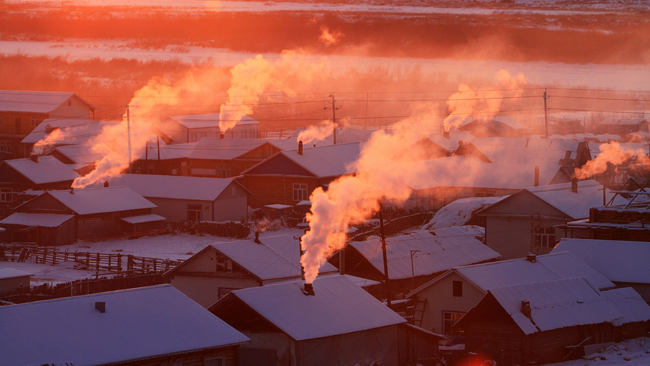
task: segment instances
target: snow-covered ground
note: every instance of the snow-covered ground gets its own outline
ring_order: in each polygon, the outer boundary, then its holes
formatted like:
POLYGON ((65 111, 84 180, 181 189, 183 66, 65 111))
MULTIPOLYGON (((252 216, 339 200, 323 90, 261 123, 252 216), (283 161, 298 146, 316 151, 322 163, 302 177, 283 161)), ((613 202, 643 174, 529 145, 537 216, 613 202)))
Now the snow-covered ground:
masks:
POLYGON ((646 366, 650 365, 650 338, 639 338, 626 341, 610 346, 598 353, 586 356, 582 359, 546 365, 551 366, 646 366))
POLYGON ((76 280, 94 277, 94 272, 85 270, 81 270, 75 269, 75 262, 63 262, 55 266, 48 264, 39 264, 27 262, 10 262, 0 261, 0 269, 5 268, 11 268, 27 272, 34 274, 31 281, 31 286, 37 286, 45 283, 50 284, 55 284, 73 281, 76 280))
MULTIPOLYGON (((314 62, 325 60, 331 67, 334 72, 346 72, 353 68, 362 70, 380 66, 397 71, 416 67, 425 72, 446 74, 449 80, 474 80, 479 79, 492 80, 498 70, 505 69, 512 74, 523 73, 530 84, 564 86, 577 86, 629 90, 647 90, 647 82, 650 78, 650 68, 646 65, 628 65, 574 64, 543 62, 511 62, 492 60, 428 59, 418 58, 376 57, 333 55, 332 56, 310 55, 314 62)), ((5 55, 19 54, 35 56, 65 57, 70 60, 99 58, 108 60, 117 58, 132 59, 143 61, 176 59, 187 64, 208 60, 216 66, 233 66, 255 57, 257 53, 232 51, 225 49, 191 46, 182 46, 183 52, 175 52, 176 48, 171 46, 166 49, 154 49, 134 48, 128 41, 102 40, 91 41, 67 40, 62 42, 50 41, 6 41, 0 41, 0 54, 5 55)), ((280 53, 263 53, 264 58, 271 61, 280 60, 280 53)))

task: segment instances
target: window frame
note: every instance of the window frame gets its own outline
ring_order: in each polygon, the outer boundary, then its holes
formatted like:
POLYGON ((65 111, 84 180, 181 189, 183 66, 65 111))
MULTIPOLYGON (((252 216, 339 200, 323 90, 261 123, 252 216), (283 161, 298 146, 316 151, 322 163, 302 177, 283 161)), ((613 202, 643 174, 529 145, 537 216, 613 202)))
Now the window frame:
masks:
POLYGON ((190 222, 200 222, 202 221, 202 217, 203 205, 201 204, 188 204, 187 207, 187 220, 190 222), (195 213, 198 212, 198 220, 196 220, 196 216, 195 215, 193 220, 192 216, 192 213, 195 213))
POLYGON ((12 188, 0 188, 0 202, 6 203, 10 203, 14 202, 13 198, 14 194, 12 188))
POLYGON ((460 332, 458 330, 454 331, 453 326, 467 313, 455 311, 448 311, 442 310, 442 331, 444 335, 459 336, 460 332), (449 315, 449 319, 447 319, 446 315, 449 315))
POLYGON ((304 201, 309 199, 309 187, 307 183, 293 183, 293 201, 296 202, 304 201))

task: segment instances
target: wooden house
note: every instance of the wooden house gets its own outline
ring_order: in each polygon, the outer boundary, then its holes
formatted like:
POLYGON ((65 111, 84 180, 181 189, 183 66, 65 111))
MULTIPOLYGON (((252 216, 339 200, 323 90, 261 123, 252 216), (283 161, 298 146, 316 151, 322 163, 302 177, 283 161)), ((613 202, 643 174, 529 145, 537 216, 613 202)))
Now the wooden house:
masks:
POLYGON ((582 239, 563 238, 553 250, 552 253, 567 251, 575 256, 602 274, 620 288, 625 287, 633 288, 646 302, 650 303, 650 267, 647 262, 650 257, 650 247, 649 242, 582 239))
POLYGON ((35 274, 11 268, 0 268, 0 297, 22 289, 29 290, 31 285, 31 278, 35 274))
POLYGON ((271 204, 277 204, 294 205, 309 198, 312 191, 318 187, 322 187, 341 176, 355 173, 348 169, 348 165, 358 159, 360 152, 360 146, 358 142, 348 144, 341 144, 279 152, 256 165, 242 172, 242 176, 239 180, 247 189, 253 193, 249 203, 251 207, 258 208, 271 204))
POLYGON ((52 149, 57 146, 76 145, 88 145, 91 140, 101 133, 104 128, 116 126, 124 122, 121 121, 89 120, 87 119, 65 119, 51 118, 43 121, 36 126, 21 142, 24 151, 28 153, 32 150, 35 144, 48 138, 50 139, 47 146, 43 146, 43 150, 38 154, 46 154, 52 149))
MULTIPOLYGON (((12 209, 20 203, 18 199, 18 194, 27 190, 38 190, 69 189, 75 179, 81 177, 74 170, 52 157, 46 156, 40 157, 34 154, 31 158, 7 160, 0 162, 0 204, 7 208, 12 209)), ((3 214, 0 210, 0 218, 3 214)), ((7 215, 11 211, 6 211, 7 215)))
MULTIPOLYGON (((32 220, 38 222, 36 215, 49 214, 70 215, 74 216, 74 231, 78 240, 94 241, 130 235, 145 234, 159 229, 165 218, 151 213, 156 206, 127 187, 105 187, 99 188, 73 189, 62 191, 48 191, 27 202, 16 208, 17 213, 21 214, 27 222, 32 220)), ((58 226, 59 230, 68 230, 68 225, 58 226)), ((64 216, 60 216, 63 225, 69 220, 62 221, 64 216)), ((67 238, 70 234, 62 235, 67 238)))
POLYGON ((400 366, 399 339, 399 327, 405 320, 362 289, 343 276, 315 279, 312 292, 308 291, 300 280, 279 284, 233 291, 210 307, 209 311, 249 337, 252 341, 241 348, 241 364, 253 366, 279 365, 286 366, 308 365, 377 364, 388 366, 400 366))
MULTIPOLYGON (((589 218, 580 220, 572 221, 558 227, 558 237, 623 241, 650 241, 650 227, 645 223, 650 222, 650 212, 647 211, 650 204, 647 200, 638 205, 633 202, 627 202, 624 204, 609 204, 604 207, 594 207, 589 210, 589 218)), ((643 197, 647 197, 649 193, 644 193, 643 197)))
POLYGON ((214 114, 189 115, 168 117, 168 118, 155 124, 157 129, 169 136, 174 143, 186 143, 199 142, 203 137, 220 138, 222 133, 224 138, 238 138, 255 139, 259 138, 259 132, 258 130, 259 122, 248 116, 244 116, 240 121, 236 122, 234 127, 225 131, 221 131, 219 126, 220 120, 219 112, 214 114))
POLYGON ((484 297, 488 290, 500 287, 533 282, 558 280, 563 278, 584 277, 593 287, 602 290, 616 287, 613 283, 595 270, 591 268, 569 253, 564 252, 555 254, 532 256, 527 259, 516 259, 459 267, 450 270, 419 287, 407 294, 406 298, 413 299, 419 310, 414 316, 415 324, 427 330, 442 333, 446 335, 459 335, 452 326, 484 297))
POLYGON ((126 186, 156 205, 152 212, 163 217, 172 222, 201 221, 237 221, 246 222, 248 218, 248 198, 250 194, 244 187, 233 179, 205 178, 157 175, 123 174, 109 179, 110 186, 126 186))
MULTIPOLYGON (((614 196, 611 192, 605 192, 602 185, 595 181, 575 181, 574 182, 527 188, 520 191, 482 210, 478 214, 486 217, 486 245, 500 253, 504 259, 525 257, 529 253, 545 254, 550 252, 557 242, 555 226, 562 225, 570 221, 587 218, 591 207, 602 206, 608 200, 614 196)), ((624 200, 618 196, 617 199, 624 200)))
POLYGON ((7 242, 33 242, 39 245, 63 245, 75 243, 77 236, 74 215, 70 214, 38 213, 25 213, 17 212, 0 221, 0 226, 7 229, 7 242))
POLYGON ((0 154, 5 158, 21 158, 30 156, 30 149, 21 148, 21 141, 36 127, 45 119, 91 119, 96 108, 74 93, 66 92, 9 91, 3 89, 0 93, 0 154))
POLYGON ((190 175, 200 177, 227 178, 239 176, 244 171, 259 163, 265 159, 286 148, 284 146, 295 148, 298 144, 287 140, 279 141, 271 141, 256 139, 224 139, 207 137, 201 139, 194 148, 189 156, 190 175))
MULTIPOLYGON (((391 237, 386 239, 386 246, 391 295, 392 299, 403 298, 405 294, 442 273, 454 267, 491 261, 498 258, 499 254, 489 248, 476 238, 475 233, 468 227, 451 227, 430 232, 422 231, 411 234, 391 237)), ((372 236, 363 241, 351 241, 346 245, 344 257, 345 261, 344 268, 346 274, 382 282, 385 278, 383 263, 383 253, 381 247, 381 238, 372 236)), ((339 256, 335 255, 330 258, 330 263, 340 268, 339 256)))
POLYGON ((642 301, 637 294, 635 299, 629 292, 619 293, 621 289, 601 293, 582 278, 572 278, 553 281, 506 286, 489 290, 485 297, 458 322, 455 327, 462 330, 466 340, 466 351, 488 355, 500 365, 545 364, 583 356, 582 346, 617 341, 615 328, 627 325, 627 329, 633 329, 634 325, 644 329, 644 323, 650 319, 650 307, 642 301))
POLYGON ((247 337, 216 317, 169 285, 162 285, 124 290, 0 307, 0 323, 4 326, 0 336, 0 351, 4 365, 47 364, 102 365, 210 365, 239 366, 239 347, 249 341, 247 337))
POLYGON ((155 143, 148 143, 145 148, 132 164, 134 171, 139 174, 171 175, 174 176, 190 176, 189 163, 189 158, 198 143, 184 143, 169 145, 158 139, 155 143))
MULTIPOLYGON (((256 242, 252 240, 239 240, 231 242, 210 245, 191 257, 180 265, 165 273, 165 277, 170 279, 170 283, 176 288, 201 305, 207 308, 234 290, 262 286, 275 282, 301 278, 301 271, 299 259, 299 241, 289 234, 270 238, 265 238, 256 242)), ((321 273, 337 273, 336 268, 325 262, 321 269, 321 273)))
POLYGON ((619 118, 613 117, 602 120, 595 128, 596 133, 605 134, 612 134, 620 136, 637 132, 649 132, 649 121, 647 117, 624 118, 619 118))

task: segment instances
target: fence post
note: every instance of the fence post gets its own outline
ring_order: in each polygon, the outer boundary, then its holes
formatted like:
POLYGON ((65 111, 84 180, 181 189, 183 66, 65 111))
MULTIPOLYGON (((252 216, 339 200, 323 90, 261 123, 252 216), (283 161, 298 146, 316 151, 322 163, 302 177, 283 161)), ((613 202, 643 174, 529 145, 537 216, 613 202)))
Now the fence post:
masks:
POLYGON ((143 273, 145 273, 144 270, 145 272, 146 264, 146 258, 144 257, 142 257, 142 265, 143 273))
POLYGON ((117 267, 118 272, 122 272, 122 257, 120 253, 118 253, 117 256, 117 261, 118 261, 117 265, 118 269, 117 267))
POLYGON ((96 276, 98 276, 99 269, 100 265, 100 254, 98 251, 96 258, 96 276))
POLYGON ((133 266, 132 262, 133 260, 133 255, 129 254, 127 257, 127 271, 131 271, 133 266))
POLYGON ((56 248, 53 248, 53 264, 51 265, 55 266, 56 265, 57 257, 56 248))
POLYGON ((89 270, 90 270, 90 252, 86 252, 86 269, 89 270))
POLYGON ((156 258, 154 258, 154 267, 153 265, 154 269, 153 268, 154 272, 157 272, 157 263, 158 259, 156 258))
POLYGON ((109 253, 108 260, 108 271, 111 272, 111 271, 112 267, 111 269, 112 254, 109 253))

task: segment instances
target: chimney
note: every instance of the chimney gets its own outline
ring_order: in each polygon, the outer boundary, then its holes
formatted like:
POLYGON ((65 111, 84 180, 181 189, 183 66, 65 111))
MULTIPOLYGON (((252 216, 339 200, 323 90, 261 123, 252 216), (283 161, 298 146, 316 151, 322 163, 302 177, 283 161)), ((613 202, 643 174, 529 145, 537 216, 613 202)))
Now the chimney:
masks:
POLYGON ((221 132, 223 133, 220 133, 220 139, 224 139, 225 137, 225 133, 221 132))
POLYGON ((539 169, 540 171, 539 166, 535 166, 534 175, 534 186, 537 187, 539 186, 540 174, 539 169))
POLYGON ((109 181, 105 181, 104 183, 104 187, 108 188, 109 186, 109 181))
POLYGON ((571 191, 575 193, 578 193, 578 179, 574 177, 571 182, 571 191))
POLYGON ((101 313, 105 313, 106 311, 106 303, 104 302, 95 302, 95 309, 101 313))
POLYGON ((70 194, 74 194, 74 188, 71 188, 70 190, 70 194))
POLYGON ((309 283, 305 283, 303 293, 307 296, 315 296, 314 290, 313 288, 313 284, 309 283))
POLYGON ((39 156, 35 154, 31 154, 30 157, 30 158, 33 162, 38 163, 39 157, 39 156))
POLYGON ((521 303, 521 311, 527 318, 531 319, 531 312, 530 301, 526 300, 522 300, 521 303))
POLYGON ((446 130, 446 131, 443 132, 443 136, 444 138, 449 139, 450 137, 450 132, 446 130))
POLYGON ((299 155, 303 155, 303 142, 301 141, 299 141, 298 148, 298 153, 299 155))
POLYGON ((339 274, 341 275, 345 275, 345 245, 343 248, 339 250, 339 274))
POLYGON ((258 244, 262 244, 259 239, 260 232, 259 231, 255 231, 255 237, 254 242, 258 244))
POLYGON ((532 263, 536 263, 536 254, 532 253, 528 253, 527 257, 526 255, 526 260, 532 263))
POLYGON ((49 124, 48 123, 45 127, 45 131, 47 134, 51 133, 55 130, 59 128, 57 127, 53 127, 49 124))

